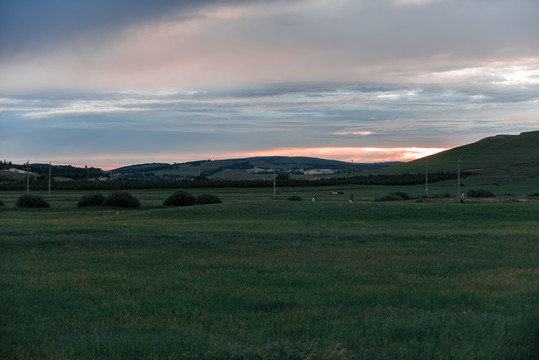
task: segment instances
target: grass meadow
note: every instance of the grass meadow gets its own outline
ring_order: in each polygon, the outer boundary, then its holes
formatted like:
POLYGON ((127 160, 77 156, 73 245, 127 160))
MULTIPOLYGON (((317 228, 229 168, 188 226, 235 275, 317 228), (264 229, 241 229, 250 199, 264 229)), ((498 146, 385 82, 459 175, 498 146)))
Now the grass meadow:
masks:
MULTIPOLYGON (((167 209, 160 204, 172 191, 159 190, 131 191, 143 204, 138 210, 75 207, 83 192, 58 192, 49 197, 50 209, 14 209, 19 192, 0 193, 5 206, 0 208, 0 337, 0 359, 536 359, 539 354, 539 202, 458 202, 455 197, 425 201, 373 202, 372 198, 396 190, 389 187, 348 187, 344 195, 330 196, 331 188, 286 189, 274 200, 271 189, 204 189, 199 192, 217 194, 224 203, 167 209), (304 198, 299 202, 285 200, 294 191, 304 198), (354 203, 347 202, 350 191, 356 194, 354 203)), ((396 189, 421 194, 422 187, 396 189)))

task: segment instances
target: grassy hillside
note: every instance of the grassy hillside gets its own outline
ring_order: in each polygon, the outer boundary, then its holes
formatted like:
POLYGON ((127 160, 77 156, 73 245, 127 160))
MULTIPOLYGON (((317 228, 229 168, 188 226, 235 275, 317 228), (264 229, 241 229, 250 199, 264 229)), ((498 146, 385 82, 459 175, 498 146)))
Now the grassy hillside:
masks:
POLYGON ((500 135, 486 138, 474 143, 455 148, 430 156, 413 161, 378 170, 375 173, 393 174, 400 173, 423 173, 427 162, 429 167, 429 172, 446 171, 457 171, 459 155, 461 159, 461 170, 474 172, 486 175, 539 176, 539 131, 521 133, 521 135, 500 135))
POLYGON ((135 165, 114 169, 112 173, 120 174, 128 178, 141 178, 145 179, 164 178, 178 178, 204 176, 209 178, 232 179, 245 179, 266 177, 273 173, 273 168, 278 173, 282 172, 294 175, 303 175, 304 170, 321 169, 328 169, 337 174, 346 174, 381 168, 395 164, 396 163, 349 163, 340 161, 306 157, 296 157, 275 156, 271 157, 258 157, 222 160, 204 160, 177 164, 157 163, 135 165))

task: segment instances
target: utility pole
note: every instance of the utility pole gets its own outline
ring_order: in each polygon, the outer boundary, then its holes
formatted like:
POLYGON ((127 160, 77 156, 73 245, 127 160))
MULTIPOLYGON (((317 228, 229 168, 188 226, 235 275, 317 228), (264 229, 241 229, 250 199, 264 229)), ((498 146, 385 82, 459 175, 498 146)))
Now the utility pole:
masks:
POLYGON ((460 197, 461 193, 461 188, 460 174, 461 160, 461 156, 459 156, 458 159, 458 191, 458 197, 460 197))
POLYGON ((275 168, 275 164, 273 164, 273 197, 275 200, 276 196, 276 179, 275 168))
POLYGON ((29 160, 27 160, 27 196, 29 193, 29 160))
POLYGON ((426 198, 428 198, 428 161, 426 161, 426 166, 425 179, 425 183, 426 189, 425 187, 426 193, 426 198))
POLYGON ((48 185, 48 195, 50 198, 51 186, 51 162, 49 162, 49 168, 48 185))

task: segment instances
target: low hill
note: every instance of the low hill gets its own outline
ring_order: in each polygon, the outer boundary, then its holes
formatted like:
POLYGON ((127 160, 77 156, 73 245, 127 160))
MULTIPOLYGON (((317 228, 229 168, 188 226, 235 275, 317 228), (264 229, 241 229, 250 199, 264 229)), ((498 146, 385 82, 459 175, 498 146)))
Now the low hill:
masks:
POLYGON ((441 171, 442 172, 457 171, 459 158, 461 170, 488 175, 539 176, 539 131, 521 133, 520 135, 499 135, 485 138, 474 143, 458 147, 420 159, 378 170, 372 173, 383 174, 424 173, 427 162, 430 173, 441 171))
POLYGON ((275 168, 275 173, 286 173, 295 176, 347 174, 377 169, 397 164, 397 162, 377 163, 353 163, 309 157, 295 157, 273 156, 271 157, 257 157, 222 160, 204 160, 191 162, 170 164, 166 163, 156 163, 132 165, 111 170, 111 174, 118 174, 126 178, 148 179, 193 178, 199 176, 218 179, 251 179, 272 176, 275 168))

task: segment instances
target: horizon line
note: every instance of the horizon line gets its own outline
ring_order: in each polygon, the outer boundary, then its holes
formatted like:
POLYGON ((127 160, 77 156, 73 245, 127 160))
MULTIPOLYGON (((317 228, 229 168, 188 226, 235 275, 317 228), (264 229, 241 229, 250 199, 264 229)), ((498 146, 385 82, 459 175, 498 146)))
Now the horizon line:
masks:
POLYGON ((145 155, 135 154, 101 155, 74 158, 62 160, 23 160, 19 158, 8 160, 15 164, 22 161, 23 165, 28 161, 32 163, 54 164, 78 167, 92 167, 108 171, 127 166, 152 163, 161 163, 178 164, 197 161, 208 160, 216 161, 256 157, 282 156, 287 157, 309 157, 354 163, 407 162, 448 150, 450 148, 396 147, 326 147, 306 148, 285 147, 272 149, 221 153, 215 157, 215 153, 161 153, 145 155))

